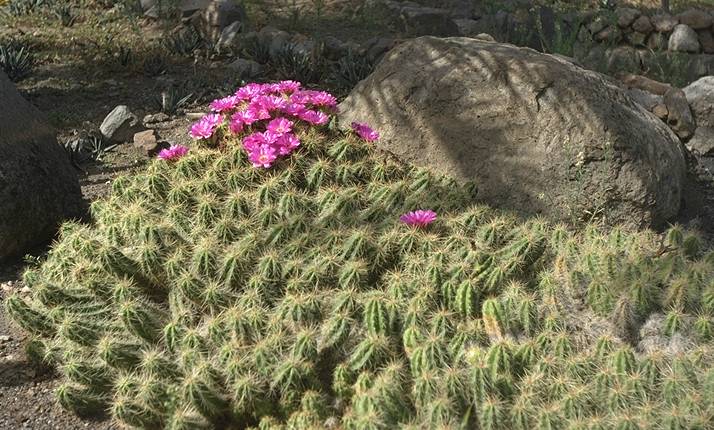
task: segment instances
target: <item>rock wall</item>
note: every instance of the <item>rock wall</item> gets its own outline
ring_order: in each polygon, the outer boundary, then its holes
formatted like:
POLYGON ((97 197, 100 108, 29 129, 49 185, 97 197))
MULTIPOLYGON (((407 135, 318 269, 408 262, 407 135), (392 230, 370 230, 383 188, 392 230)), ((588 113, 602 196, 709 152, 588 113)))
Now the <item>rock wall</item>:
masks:
POLYGON ((690 9, 678 14, 643 11, 631 8, 606 9, 571 12, 560 12, 548 7, 534 6, 528 1, 504 1, 509 10, 484 10, 465 0, 444 0, 442 8, 427 8, 410 1, 385 0, 384 3, 402 29, 413 36, 457 33, 462 36, 473 37, 483 33, 489 34, 499 41, 532 48, 545 52, 562 54, 576 58, 587 67, 607 74, 630 73, 660 73, 659 79, 672 74, 672 84, 683 86, 701 77, 714 74, 714 10, 690 9))

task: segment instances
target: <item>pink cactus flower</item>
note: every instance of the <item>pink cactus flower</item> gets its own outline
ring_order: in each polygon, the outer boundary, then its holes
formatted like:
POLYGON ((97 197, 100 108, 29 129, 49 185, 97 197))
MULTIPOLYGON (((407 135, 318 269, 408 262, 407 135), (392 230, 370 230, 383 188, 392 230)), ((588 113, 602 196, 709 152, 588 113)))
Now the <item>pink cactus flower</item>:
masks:
POLYGON ((283 113, 287 115, 294 116, 298 116, 303 112, 307 109, 306 108, 304 104, 296 103, 289 102, 282 110, 283 113))
POLYGON ((373 142, 379 140, 380 136, 378 132, 375 131, 365 123, 352 122, 351 126, 353 130, 359 137, 368 142, 373 142))
POLYGON ((300 82, 289 80, 285 80, 287 81, 282 81, 277 84, 278 92, 283 93, 289 94, 294 93, 300 90, 301 86, 302 86, 300 82))
POLYGON ((279 136, 276 134, 269 131, 264 132, 257 132, 247 136, 243 140, 243 146, 247 151, 251 152, 262 145, 269 145, 271 146, 276 144, 278 140, 279 136))
POLYGON ((159 153, 157 157, 160 159, 168 161, 174 161, 182 157, 188 153, 189 149, 188 147, 181 145, 173 145, 166 149, 162 149, 159 153))
POLYGON ((290 95, 289 100, 290 102, 300 104, 306 104, 311 103, 311 98, 310 91, 306 90, 302 90, 294 93, 290 95))
POLYGON ((219 99, 214 100, 210 105, 211 110, 215 112, 224 112, 233 109, 237 106, 240 101, 238 97, 234 95, 235 96, 230 96, 219 99))
POLYGON ((229 128, 232 134, 240 134, 244 129, 244 123, 237 119, 232 119, 229 125, 229 128))
POLYGON ((280 155, 288 155, 300 146, 300 141, 298 137, 291 133, 285 133, 277 139, 276 144, 277 150, 280 155))
POLYGON ((302 120, 314 125, 322 125, 326 124, 329 120, 329 116, 322 112, 318 111, 310 110, 306 110, 297 115, 302 120))
POLYGON ((236 121, 241 123, 245 125, 250 125, 258 121, 259 119, 255 110, 248 109, 243 111, 239 111, 235 113, 231 116, 232 121, 236 121))
POLYGON ((210 114, 205 116, 191 126, 190 132, 190 136, 195 139, 207 139, 211 137, 218 126, 223 121, 223 117, 219 114, 210 114))
POLYGON ((293 122, 287 119, 279 117, 270 121, 267 126, 267 130, 278 135, 281 135, 292 131, 293 122))
POLYGON ((323 91, 314 91, 310 93, 310 100, 313 105, 317 106, 321 106, 333 108, 337 106, 337 101, 335 97, 328 93, 323 91))
POLYGON ((266 93, 263 84, 251 83, 242 87, 236 91, 235 96, 241 101, 247 101, 252 100, 257 97, 266 93))
POLYGON ((276 149, 272 146, 267 144, 263 144, 250 151, 249 158, 254 167, 258 167, 269 168, 276 159, 277 157, 276 153, 276 149))
POLYGON ((409 212, 401 216, 400 219, 402 222, 408 225, 423 228, 430 224, 436 219, 437 215, 434 211, 430 210, 418 210, 409 212))

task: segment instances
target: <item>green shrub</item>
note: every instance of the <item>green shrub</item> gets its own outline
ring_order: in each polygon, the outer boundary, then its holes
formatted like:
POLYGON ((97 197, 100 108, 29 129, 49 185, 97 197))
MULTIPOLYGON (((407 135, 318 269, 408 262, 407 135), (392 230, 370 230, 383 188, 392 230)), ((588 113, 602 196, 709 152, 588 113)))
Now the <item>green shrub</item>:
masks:
POLYGON ((667 313, 666 333, 686 335, 693 314, 695 330, 704 339, 714 312, 713 255, 694 245, 696 237, 676 229, 662 246, 654 233, 601 232, 593 226, 578 234, 538 219, 522 220, 475 203, 474 188, 400 162, 347 134, 312 130, 302 136, 302 146, 289 157, 277 160, 271 169, 254 169, 236 140, 224 139, 221 150, 196 149, 174 162, 156 160, 140 175, 117 178, 110 198, 92 203, 93 226, 67 223, 45 261, 23 276, 33 295, 27 299, 12 295, 4 304, 11 318, 31 334, 32 355, 57 368, 64 380, 56 392, 62 406, 83 415, 105 410, 129 427, 181 429, 252 426, 264 429, 299 428, 509 428, 709 428, 714 410, 714 373, 708 340, 675 356, 639 351, 614 333, 613 311, 635 326, 654 313, 667 313), (439 213, 435 222, 422 230, 399 223, 401 213, 427 207, 439 213))

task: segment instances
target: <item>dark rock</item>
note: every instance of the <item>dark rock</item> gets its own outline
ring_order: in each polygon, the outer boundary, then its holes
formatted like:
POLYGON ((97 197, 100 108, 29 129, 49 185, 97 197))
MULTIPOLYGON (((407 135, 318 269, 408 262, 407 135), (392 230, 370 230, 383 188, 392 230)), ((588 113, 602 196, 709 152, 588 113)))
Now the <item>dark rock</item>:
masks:
POLYGON ((406 7, 401 10, 401 17, 406 31, 413 36, 427 35, 442 36, 455 36, 459 35, 459 29, 453 20, 452 20, 448 11, 442 9, 422 7, 406 7))
POLYGON ((657 32, 666 33, 671 32, 674 28, 679 22, 677 18, 672 16, 668 14, 659 14, 651 17, 651 21, 654 27, 657 32))
POLYGON ((236 73, 239 78, 244 79, 250 79, 255 78, 259 76, 263 73, 263 66, 256 62, 252 60, 239 58, 233 62, 228 65, 228 68, 232 70, 236 73))
POLYGON ((690 27, 695 30, 705 29, 709 29, 712 25, 713 21, 712 16, 708 13, 704 11, 696 9, 690 9, 678 15, 679 22, 690 27))
POLYGON ((634 46, 645 46, 645 43, 647 39, 647 34, 634 31, 634 32, 627 33, 626 38, 629 43, 634 46))
POLYGON ((641 15, 640 11, 636 9, 623 7, 616 9, 615 13, 617 17, 617 25, 622 28, 630 27, 634 21, 641 15))
POLYGON ((596 34, 595 33, 594 39, 599 42, 605 42, 615 44, 620 41, 622 37, 622 33, 620 29, 614 26, 608 26, 602 30, 596 34))
POLYGON ((202 17, 203 27, 203 31, 206 37, 214 41, 218 41, 224 29, 235 22, 247 22, 247 14, 243 5, 230 0, 213 0, 206 8, 203 12, 202 17))
POLYGON ((701 46, 703 52, 707 54, 714 54, 714 36, 710 30, 698 30, 697 33, 699 42, 701 46))
POLYGON ((676 88, 672 88, 664 94, 664 103, 667 107, 668 111, 667 123, 674 132, 682 139, 687 139, 692 136, 696 128, 695 121, 685 94, 681 89, 676 88))
POLYGON ((71 164, 68 156, 56 140, 56 131, 50 126, 42 113, 20 96, 15 87, 0 69, 0 153, 0 229, 0 260, 24 254, 33 247, 51 239, 60 223, 66 219, 81 217, 85 209, 76 171, 71 164))
POLYGON ((668 38, 664 33, 653 32, 648 37, 646 46, 653 51, 657 51, 666 50, 668 46, 668 38))
POLYGON ((641 16, 635 20, 632 25, 633 30, 640 33, 644 33, 646 35, 653 31, 654 28, 650 20, 647 16, 641 16))

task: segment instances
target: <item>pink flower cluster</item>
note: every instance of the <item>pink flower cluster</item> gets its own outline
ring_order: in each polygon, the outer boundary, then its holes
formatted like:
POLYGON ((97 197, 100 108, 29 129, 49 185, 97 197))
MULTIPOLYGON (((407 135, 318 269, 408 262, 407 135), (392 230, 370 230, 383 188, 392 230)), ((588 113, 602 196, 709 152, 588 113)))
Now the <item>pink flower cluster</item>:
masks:
POLYGON ((188 153, 189 149, 188 147, 181 145, 173 145, 166 149, 163 149, 159 152, 157 157, 163 160, 174 161, 182 157, 188 153))
POLYGON ((437 216, 436 212, 429 210, 418 210, 409 212, 401 216, 400 219, 402 222, 408 225, 423 228, 430 224, 435 220, 437 216))
POLYGON ((208 139, 216 135, 217 131, 227 125, 228 132, 242 137, 242 143, 249 156, 250 160, 255 167, 269 168, 278 157, 288 155, 301 145, 296 132, 306 126, 320 126, 328 123, 332 114, 336 111, 337 102, 334 96, 326 92, 303 89, 299 82, 291 81, 283 81, 278 83, 268 84, 250 83, 237 90, 233 95, 213 101, 209 106, 214 113, 207 115, 191 126, 190 135, 196 139, 208 139))

